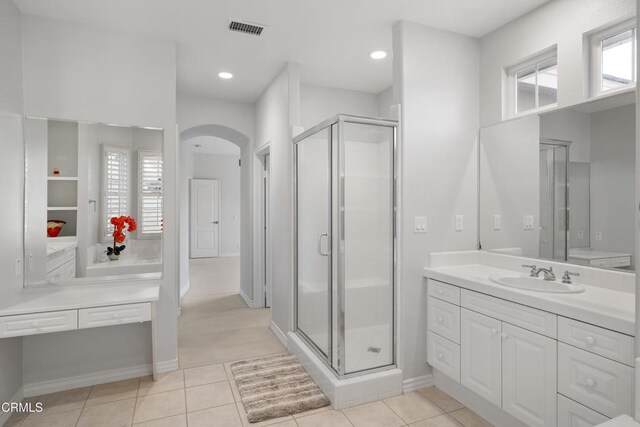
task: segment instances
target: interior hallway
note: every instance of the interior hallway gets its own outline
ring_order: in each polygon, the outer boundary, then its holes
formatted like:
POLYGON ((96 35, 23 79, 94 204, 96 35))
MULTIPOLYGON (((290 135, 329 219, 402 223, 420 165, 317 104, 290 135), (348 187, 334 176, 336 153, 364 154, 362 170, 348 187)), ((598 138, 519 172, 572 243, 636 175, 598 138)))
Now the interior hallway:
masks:
POLYGON ((240 278, 240 266, 239 258, 215 258, 190 260, 190 289, 182 300, 182 315, 179 320, 179 360, 180 368, 186 368, 226 362, 284 352, 287 350, 270 330, 271 309, 250 309, 236 291, 232 293, 228 292, 239 288, 240 278))

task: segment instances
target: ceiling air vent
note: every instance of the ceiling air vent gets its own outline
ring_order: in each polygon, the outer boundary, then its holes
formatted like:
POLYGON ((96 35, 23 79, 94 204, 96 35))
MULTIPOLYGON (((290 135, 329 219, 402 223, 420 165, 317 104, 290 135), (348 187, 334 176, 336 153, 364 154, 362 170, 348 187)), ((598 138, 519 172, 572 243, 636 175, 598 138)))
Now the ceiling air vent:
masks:
POLYGON ((242 22, 232 20, 229 25, 229 30, 252 35, 260 36, 263 31, 265 27, 261 25, 242 22))

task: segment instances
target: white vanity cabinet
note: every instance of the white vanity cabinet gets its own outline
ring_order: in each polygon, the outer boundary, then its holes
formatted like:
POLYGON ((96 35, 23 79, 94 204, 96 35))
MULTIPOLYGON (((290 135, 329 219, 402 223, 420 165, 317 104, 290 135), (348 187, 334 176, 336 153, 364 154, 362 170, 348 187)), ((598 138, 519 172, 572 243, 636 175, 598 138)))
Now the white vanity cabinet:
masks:
POLYGON ((632 413, 633 389, 633 337, 576 320, 449 284, 429 279, 427 296, 427 360, 435 369, 528 426, 595 426, 618 415, 632 413))

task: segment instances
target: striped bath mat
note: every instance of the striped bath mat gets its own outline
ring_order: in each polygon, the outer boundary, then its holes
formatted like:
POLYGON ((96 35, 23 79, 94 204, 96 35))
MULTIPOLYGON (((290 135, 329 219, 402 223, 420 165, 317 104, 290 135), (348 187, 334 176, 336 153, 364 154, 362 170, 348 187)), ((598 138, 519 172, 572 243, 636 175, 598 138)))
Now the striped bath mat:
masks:
POLYGON ((329 405, 329 401, 293 355, 286 353, 249 360, 236 362, 230 365, 248 420, 252 423, 299 413, 329 405))

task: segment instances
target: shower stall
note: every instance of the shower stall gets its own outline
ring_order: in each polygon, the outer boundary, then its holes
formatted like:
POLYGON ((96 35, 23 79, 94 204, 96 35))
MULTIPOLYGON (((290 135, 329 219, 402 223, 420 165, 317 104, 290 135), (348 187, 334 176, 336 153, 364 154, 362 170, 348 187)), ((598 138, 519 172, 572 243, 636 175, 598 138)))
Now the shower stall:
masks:
POLYGON ((540 230, 539 253, 541 258, 546 259, 566 261, 568 256, 569 204, 569 153, 570 141, 543 139, 540 143, 540 230))
POLYGON ((395 318, 396 296, 396 145, 397 121, 342 115, 337 115, 294 138, 295 191, 294 304, 295 335, 334 375, 334 380, 391 370, 396 367, 396 331, 395 318))

